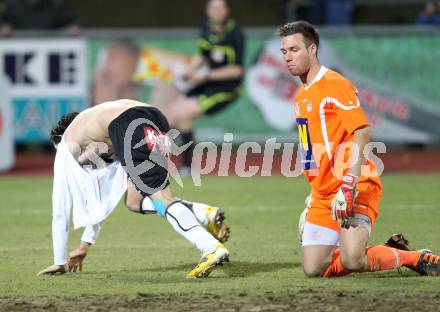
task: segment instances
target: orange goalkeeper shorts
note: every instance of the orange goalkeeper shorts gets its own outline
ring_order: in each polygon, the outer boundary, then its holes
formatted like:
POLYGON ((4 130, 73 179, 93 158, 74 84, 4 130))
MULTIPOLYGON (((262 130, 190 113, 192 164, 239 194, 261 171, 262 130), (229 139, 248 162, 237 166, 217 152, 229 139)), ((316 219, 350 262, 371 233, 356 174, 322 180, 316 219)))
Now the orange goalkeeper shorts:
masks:
MULTIPOLYGON (((372 228, 378 215, 378 208, 382 192, 381 186, 377 184, 366 181, 358 184, 356 189, 358 194, 355 200, 354 208, 354 212, 360 214, 368 216, 370 219, 372 228)), ((313 192, 312 193, 312 200, 310 204, 307 216, 306 221, 311 223, 329 228, 339 232, 340 230, 340 225, 338 221, 332 219, 331 204, 336 193, 330 195, 324 198, 313 192)))

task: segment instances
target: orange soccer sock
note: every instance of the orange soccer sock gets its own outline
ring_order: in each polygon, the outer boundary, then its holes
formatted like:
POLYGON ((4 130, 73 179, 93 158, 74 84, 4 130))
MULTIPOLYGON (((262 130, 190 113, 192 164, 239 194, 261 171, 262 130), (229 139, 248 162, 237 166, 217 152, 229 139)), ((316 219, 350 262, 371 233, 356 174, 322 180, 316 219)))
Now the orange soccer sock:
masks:
POLYGON ((342 266, 339 253, 339 249, 336 249, 333 255, 332 260, 332 261, 326 270, 323 274, 323 277, 332 277, 343 276, 347 275, 351 273, 351 271, 347 270, 342 266))
POLYGON ((420 257, 420 252, 416 251, 406 251, 397 249, 382 245, 367 248, 368 266, 370 272, 387 270, 392 269, 400 268, 401 266, 416 267, 418 261, 420 257))
MULTIPOLYGON (((366 251, 368 259, 368 270, 371 272, 400 268, 401 266, 405 266, 415 268, 420 257, 420 252, 416 251, 406 251, 393 248, 382 245, 371 247, 367 247, 366 251)), ((344 276, 350 274, 351 272, 343 267, 340 258, 339 249, 336 249, 332 257, 332 261, 324 273, 322 277, 331 277, 344 276)))

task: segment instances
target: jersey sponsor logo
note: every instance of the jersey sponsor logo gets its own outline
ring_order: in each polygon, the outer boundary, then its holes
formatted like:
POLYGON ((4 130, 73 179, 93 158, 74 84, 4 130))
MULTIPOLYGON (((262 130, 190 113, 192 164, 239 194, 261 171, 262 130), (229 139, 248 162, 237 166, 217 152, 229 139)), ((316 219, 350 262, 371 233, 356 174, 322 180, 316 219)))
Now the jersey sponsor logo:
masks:
POLYGON ((299 141, 299 146, 301 153, 301 161, 304 170, 309 170, 317 168, 316 163, 313 157, 312 144, 310 138, 307 118, 296 118, 297 125, 298 129, 299 141))

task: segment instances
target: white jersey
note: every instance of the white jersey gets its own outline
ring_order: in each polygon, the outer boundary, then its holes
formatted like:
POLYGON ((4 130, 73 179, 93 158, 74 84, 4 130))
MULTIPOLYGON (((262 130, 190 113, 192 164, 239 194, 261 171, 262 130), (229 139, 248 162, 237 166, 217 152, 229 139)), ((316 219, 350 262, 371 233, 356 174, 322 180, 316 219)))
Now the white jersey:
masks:
POLYGON ((73 206, 73 221, 74 229, 82 227, 86 227, 83 236, 81 240, 90 243, 94 243, 100 229, 100 224, 114 209, 127 189, 127 175, 118 160, 108 166, 101 169, 93 169, 86 167, 81 167, 79 163, 74 158, 67 144, 62 140, 57 149, 55 160, 52 202, 53 208, 52 231, 54 258, 54 264, 59 265, 67 264, 67 253, 68 231, 70 219, 70 213, 73 206))

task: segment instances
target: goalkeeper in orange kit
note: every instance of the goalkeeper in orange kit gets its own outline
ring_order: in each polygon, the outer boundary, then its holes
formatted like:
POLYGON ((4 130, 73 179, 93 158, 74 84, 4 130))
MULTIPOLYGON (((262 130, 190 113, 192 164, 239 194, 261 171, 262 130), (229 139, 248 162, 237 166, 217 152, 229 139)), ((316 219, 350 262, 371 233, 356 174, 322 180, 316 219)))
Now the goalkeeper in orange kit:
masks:
POLYGON ((368 246, 371 231, 378 214, 378 207, 382 192, 382 188, 378 173, 374 164, 365 158, 363 151, 371 138, 371 129, 359 102, 355 86, 343 76, 321 65, 317 56, 319 41, 319 36, 315 28, 307 22, 297 21, 280 27, 279 32, 282 42, 281 52, 291 74, 300 78, 303 83, 295 98, 294 106, 298 128, 303 169, 312 190, 308 202, 308 208, 301 237, 302 245, 302 264, 305 275, 326 277, 341 276, 354 272, 379 271, 399 268, 403 266, 408 267, 423 275, 439 275, 440 271, 439 257, 426 250, 416 251, 393 248, 388 245, 368 246))

